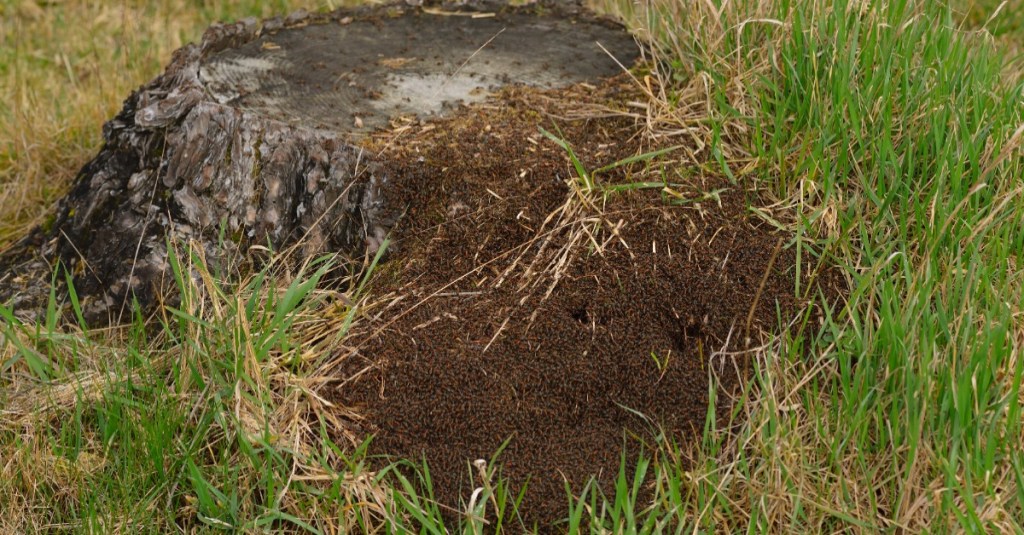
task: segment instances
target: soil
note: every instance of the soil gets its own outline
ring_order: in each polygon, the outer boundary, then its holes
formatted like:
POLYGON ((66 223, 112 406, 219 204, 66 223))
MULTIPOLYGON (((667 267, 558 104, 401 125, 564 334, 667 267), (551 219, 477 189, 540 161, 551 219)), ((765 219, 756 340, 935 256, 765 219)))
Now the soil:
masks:
MULTIPOLYGON (((356 434, 375 434, 370 453, 428 462, 435 496, 446 513, 457 517, 480 482, 472 461, 490 458, 508 441, 497 461, 513 489, 528 487, 520 513, 528 525, 550 526, 566 514, 565 482, 578 494, 591 477, 609 495, 625 450, 628 464, 660 434, 684 444, 699 437, 707 416, 710 373, 720 380, 719 409, 742 383, 748 364, 742 349, 810 305, 794 295, 795 253, 776 246, 789 238, 752 215, 747 207, 760 201, 756 194, 715 176, 680 177, 678 161, 626 166, 596 177, 603 187, 666 176, 671 193, 660 187, 587 194, 580 189, 566 151, 538 131, 557 127, 587 168, 593 169, 657 147, 642 146, 641 124, 622 114, 597 113, 593 110, 639 99, 626 78, 596 89, 582 85, 561 92, 510 88, 487 105, 464 108, 447 120, 399 125, 374 139, 372 147, 392 163, 393 202, 407 208, 394 233, 397 245, 371 283, 378 308, 353 336, 357 347, 344 362, 334 400, 366 417, 351 424, 356 434)), ((832 286, 824 291, 837 296, 841 289, 832 286)))

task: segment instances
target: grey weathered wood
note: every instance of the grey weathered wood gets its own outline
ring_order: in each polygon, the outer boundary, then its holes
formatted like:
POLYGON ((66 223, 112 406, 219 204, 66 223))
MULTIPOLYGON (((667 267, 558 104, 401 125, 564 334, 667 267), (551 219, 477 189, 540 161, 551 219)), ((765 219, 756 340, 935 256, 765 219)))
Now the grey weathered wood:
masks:
POLYGON ((105 146, 81 171, 52 221, 0 256, 0 299, 26 315, 38 314, 46 300, 52 268, 61 263, 71 274, 89 321, 119 319, 131 297, 150 307, 169 285, 168 240, 200 244, 211 263, 227 263, 255 244, 281 248, 298 243, 304 256, 333 251, 360 257, 377 249, 403 208, 386 205, 382 193, 394 179, 358 144, 367 131, 385 126, 396 115, 436 116, 460 104, 483 100, 489 92, 511 82, 554 87, 614 74, 621 68, 603 49, 613 51, 624 65, 634 62, 639 50, 622 27, 594 17, 573 4, 544 3, 522 8, 479 2, 448 10, 400 5, 321 14, 297 13, 287 18, 213 25, 200 43, 179 49, 163 74, 131 95, 118 115, 104 126, 105 146))

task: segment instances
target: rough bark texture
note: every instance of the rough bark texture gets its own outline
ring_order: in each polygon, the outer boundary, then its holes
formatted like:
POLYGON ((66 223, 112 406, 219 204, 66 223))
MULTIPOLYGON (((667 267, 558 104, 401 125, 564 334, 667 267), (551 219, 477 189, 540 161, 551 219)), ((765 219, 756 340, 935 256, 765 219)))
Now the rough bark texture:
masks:
MULTIPOLYGON (((299 242, 304 255, 335 251, 361 258, 375 251, 402 211, 402 206, 385 206, 382 193, 390 181, 378 163, 357 144, 360 130, 387 124, 383 106, 374 105, 377 115, 359 110, 339 110, 330 120, 316 121, 300 112, 310 91, 328 94, 340 88, 320 87, 290 92, 296 99, 281 106, 281 113, 268 113, 267 103, 281 96, 278 82, 249 87, 246 76, 231 74, 238 87, 224 87, 224 80, 203 80, 227 65, 245 64, 240 52, 273 54, 281 48, 279 42, 303 44, 295 29, 315 26, 322 30, 354 24, 387 25, 402 19, 422 29, 424 10, 400 5, 321 14, 299 13, 261 23, 251 20, 212 26, 198 45, 189 45, 176 52, 166 72, 128 97, 121 112, 104 126, 105 147, 80 172, 53 219, 0 256, 0 299, 25 316, 37 315, 46 305, 52 269, 61 264, 70 273, 88 322, 104 323, 121 319, 133 297, 145 308, 157 303, 170 282, 167 243, 199 243, 211 264, 245 255, 250 245, 270 245, 277 250, 299 242)), ((565 34, 566 25, 582 22, 621 40, 628 37, 622 29, 585 13, 576 4, 540 4, 523 9, 485 2, 460 5, 449 17, 435 12, 432 20, 459 29, 488 18, 485 33, 499 27, 498 35, 528 16, 540 20, 523 39, 543 39, 533 46, 545 48, 544 35, 565 34)), ((407 31, 393 57, 365 65, 364 69, 399 69, 417 49, 416 36, 407 31)), ((463 71, 470 58, 455 58, 463 62, 451 73, 451 58, 436 62, 445 77, 432 95, 447 93, 450 79, 463 71)), ((392 72, 368 82, 401 91, 406 79, 392 72)), ((325 115, 338 106, 338 101, 310 99, 314 115, 325 115)), ((344 87, 361 89, 370 101, 382 100, 381 94, 350 79, 344 87)), ((529 63, 534 52, 520 44, 516 63, 529 63)), ((534 82, 506 77, 487 81, 489 90, 497 83, 534 82)), ((582 64, 569 44, 565 64, 582 64)), ((636 57, 635 46, 623 53, 628 63, 636 57)), ((580 80, 566 75, 564 84, 580 80)), ((343 80, 352 73, 340 73, 335 78, 343 80)), ((396 104, 395 113, 409 112, 396 104)))

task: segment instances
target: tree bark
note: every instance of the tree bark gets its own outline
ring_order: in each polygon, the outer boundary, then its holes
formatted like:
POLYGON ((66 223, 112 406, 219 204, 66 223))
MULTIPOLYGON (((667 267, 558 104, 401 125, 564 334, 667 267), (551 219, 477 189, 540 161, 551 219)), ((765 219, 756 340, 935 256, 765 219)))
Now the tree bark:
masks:
POLYGON ((375 252, 403 209, 387 205, 382 194, 394 178, 359 143, 369 130, 384 128, 396 115, 436 116, 461 103, 478 101, 504 84, 517 83, 553 87, 610 75, 636 60, 638 48, 621 26, 594 16, 575 4, 544 3, 518 8, 483 1, 453 8, 398 5, 318 14, 296 13, 286 18, 213 25, 200 42, 178 50, 164 73, 129 96, 121 112, 104 126, 104 147, 80 172, 50 223, 39 228, 0 256, 0 299, 22 316, 33 316, 45 309, 53 269, 60 264, 69 273, 88 322, 95 324, 121 320, 134 298, 145 309, 159 303, 169 286, 168 242, 199 244, 210 263, 225 265, 255 245, 268 245, 277 250, 297 244, 303 257, 333 251, 360 258, 375 252))

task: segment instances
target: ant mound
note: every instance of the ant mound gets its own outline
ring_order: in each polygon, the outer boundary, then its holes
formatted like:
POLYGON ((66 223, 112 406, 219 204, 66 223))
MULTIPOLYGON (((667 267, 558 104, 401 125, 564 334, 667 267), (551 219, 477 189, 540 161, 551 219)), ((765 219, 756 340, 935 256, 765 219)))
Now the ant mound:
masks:
MULTIPOLYGON (((550 526, 566 515, 566 483, 578 494, 592 477, 607 495, 611 490, 626 448, 628 464, 660 435, 682 443, 699 438, 708 414, 710 376, 717 380, 719 417, 744 380, 750 347, 804 310, 816 307, 795 294, 796 254, 782 245, 788 238, 748 210, 759 197, 741 186, 686 168, 694 149, 680 148, 649 162, 632 157, 658 148, 642 147, 637 119, 610 110, 639 99, 625 78, 596 89, 582 85, 567 90, 507 89, 489 104, 466 108, 450 118, 400 127, 373 139, 372 145, 387 156, 396 185, 389 202, 406 207, 394 231, 397 245, 371 281, 374 305, 348 339, 353 345, 343 357, 334 401, 361 415, 347 431, 357 436, 375 435, 370 453, 428 463, 435 497, 444 512, 457 517, 481 483, 474 461, 499 454, 500 475, 526 494, 519 512, 528 525, 550 526), (591 172, 579 178, 569 151, 591 172), (538 129, 557 124, 557 142, 538 129)), ((817 265, 802 265, 800 288, 820 288, 817 265)))

